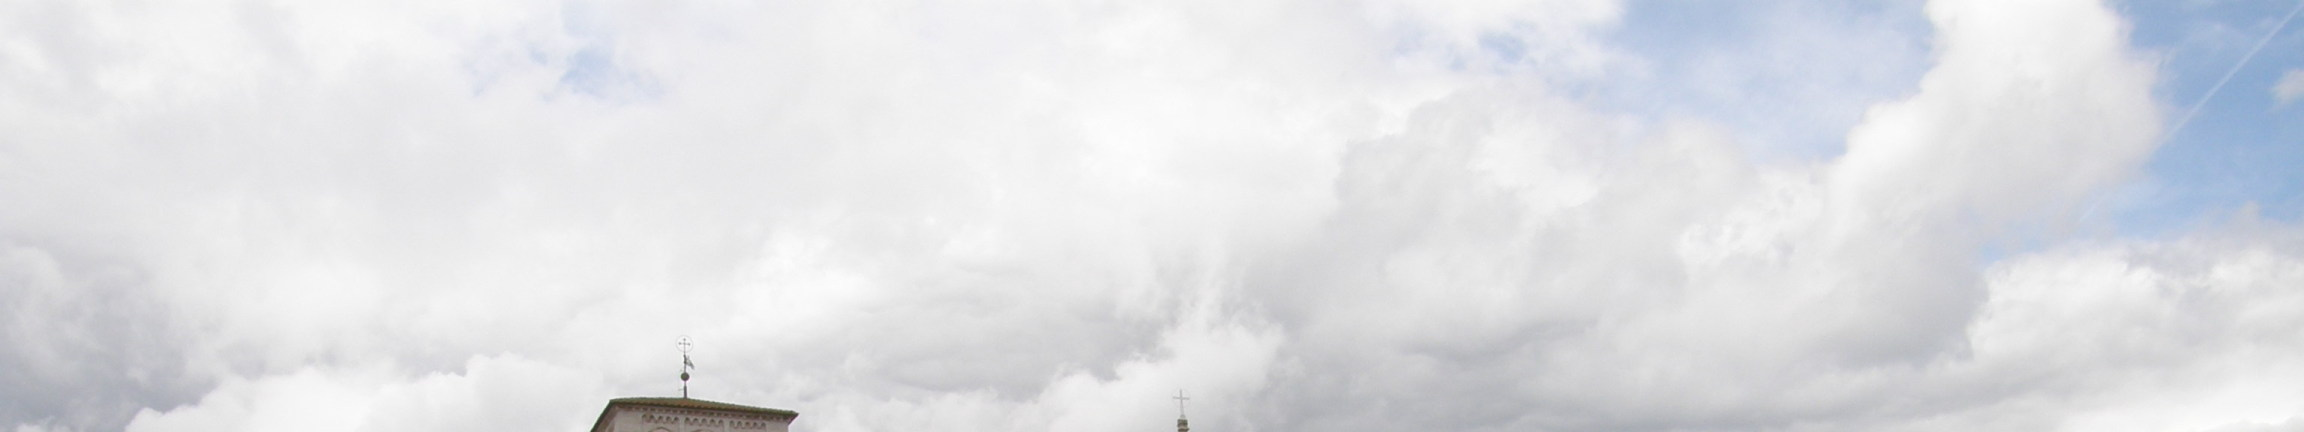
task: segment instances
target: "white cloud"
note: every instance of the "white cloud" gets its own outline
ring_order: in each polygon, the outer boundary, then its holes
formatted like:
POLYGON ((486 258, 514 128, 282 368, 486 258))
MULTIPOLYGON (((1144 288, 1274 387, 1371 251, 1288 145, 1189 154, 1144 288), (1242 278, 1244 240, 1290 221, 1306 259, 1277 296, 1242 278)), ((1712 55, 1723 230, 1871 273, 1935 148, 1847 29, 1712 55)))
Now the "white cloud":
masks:
POLYGON ((2304 95, 2304 68, 2285 72, 2271 90, 2278 104, 2283 106, 2293 102, 2304 95))
POLYGON ((1849 135, 1845 157, 1804 164, 1752 162, 1736 122, 1611 111, 1573 88, 1641 63, 1603 42, 1624 8, 1606 0, 1525 3, 1071 3, 576 4, 210 5, 11 4, 0 18, 0 126, 0 203, 0 230, 0 297, 8 309, 0 420, 22 429, 239 430, 526 430, 583 427, 609 397, 676 393, 671 337, 696 336, 697 397, 798 409, 801 431, 1165 429, 1175 389, 1192 391, 1194 425, 1204 430, 1606 430, 1637 429, 2012 430, 2199 429, 2279 424, 2298 415, 2295 295, 2304 255, 2295 227, 2266 222, 2163 241, 2063 244, 1980 266, 1980 250, 2020 229, 2064 224, 2075 205, 2121 181, 2153 151, 2155 72, 2127 49, 2120 18, 2092 1, 1932 2, 1936 59, 1910 96, 1875 105, 1849 135))
POLYGON ((597 374, 515 357, 473 357, 459 372, 400 377, 380 367, 306 369, 253 379, 228 378, 194 405, 165 410, 145 409, 125 428, 130 431, 156 431, 427 430, 568 430, 588 427, 588 421, 572 416, 538 414, 597 410, 612 394, 601 391, 597 374))
MULTIPOLYGON (((1990 297, 1969 335, 1972 354, 1947 383, 1998 392, 2032 392, 2034 400, 2054 401, 2049 409, 2068 413, 2058 421, 2061 429, 2206 430, 2220 425, 2253 422, 2278 423, 2295 416, 2304 395, 2291 390, 2304 382, 2304 368, 2297 367, 2296 325, 2304 318, 2304 297, 2288 288, 2304 281, 2304 233, 2291 226, 2263 226, 2260 222, 2242 221, 2237 229, 2166 243, 2133 243, 2078 247, 2021 258, 1995 268, 1990 297)), ((2042 409, 2010 406, 1975 410, 1982 412, 2042 409)), ((1995 394, 1997 401, 2025 399, 1995 394)))

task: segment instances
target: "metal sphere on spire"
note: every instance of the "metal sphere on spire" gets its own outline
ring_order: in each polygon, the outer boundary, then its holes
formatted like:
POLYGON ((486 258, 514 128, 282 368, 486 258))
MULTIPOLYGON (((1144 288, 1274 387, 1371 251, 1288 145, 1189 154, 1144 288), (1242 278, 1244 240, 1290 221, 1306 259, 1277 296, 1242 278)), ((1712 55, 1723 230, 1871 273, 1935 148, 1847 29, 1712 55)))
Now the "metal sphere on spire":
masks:
POLYGON ((677 346, 683 357, 683 361, 682 372, 678 375, 682 383, 681 392, 681 398, 688 398, 688 382, 691 377, 690 372, 694 367, 690 354, 693 344, 691 339, 684 335, 678 339, 677 346))

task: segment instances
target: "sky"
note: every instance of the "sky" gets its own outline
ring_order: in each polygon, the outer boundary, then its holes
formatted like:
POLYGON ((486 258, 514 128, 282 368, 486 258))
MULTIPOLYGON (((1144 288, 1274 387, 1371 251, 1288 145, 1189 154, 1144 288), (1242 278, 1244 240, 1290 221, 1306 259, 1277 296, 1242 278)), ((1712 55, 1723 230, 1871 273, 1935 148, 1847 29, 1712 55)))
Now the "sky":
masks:
POLYGON ((2304 145, 2304 23, 2284 23, 2300 3, 2265 0, 1934 0, 1727 2, 1616 0, 1101 1, 1089 0, 171 2, 0 0, 0 430, 33 431, 582 430, 612 397, 680 395, 678 338, 694 339, 692 397, 799 411, 794 431, 1163 431, 1173 426, 1181 390, 1195 431, 2304 431, 2304 145))

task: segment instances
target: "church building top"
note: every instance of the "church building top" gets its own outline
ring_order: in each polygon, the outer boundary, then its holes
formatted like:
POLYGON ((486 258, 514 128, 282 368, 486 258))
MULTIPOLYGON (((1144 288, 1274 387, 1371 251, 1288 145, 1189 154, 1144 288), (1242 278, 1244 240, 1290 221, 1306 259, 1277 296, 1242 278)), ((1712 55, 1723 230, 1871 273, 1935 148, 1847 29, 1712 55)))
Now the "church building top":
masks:
POLYGON ((786 432, 798 414, 793 411, 679 397, 630 397, 611 400, 603 410, 592 428, 592 432, 786 432))
POLYGON ((595 432, 787 432, 798 414, 792 411, 689 398, 687 384, 695 365, 689 355, 692 347, 691 340, 683 335, 676 344, 682 354, 682 369, 679 375, 682 385, 680 397, 632 397, 612 399, 602 411, 590 431, 595 432))

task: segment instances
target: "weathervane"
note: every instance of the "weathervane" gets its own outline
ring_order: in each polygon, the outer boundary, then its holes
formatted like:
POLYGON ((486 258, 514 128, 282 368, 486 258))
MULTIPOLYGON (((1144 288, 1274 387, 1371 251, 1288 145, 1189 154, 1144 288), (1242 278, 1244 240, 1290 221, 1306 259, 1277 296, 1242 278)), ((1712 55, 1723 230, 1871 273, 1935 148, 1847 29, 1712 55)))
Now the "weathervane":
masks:
POLYGON ((689 354, 692 349, 692 342, 690 338, 686 336, 682 336, 678 339, 677 346, 683 357, 683 367, 679 377, 682 382, 682 398, 688 398, 688 382, 691 376, 689 372, 694 366, 689 354))

